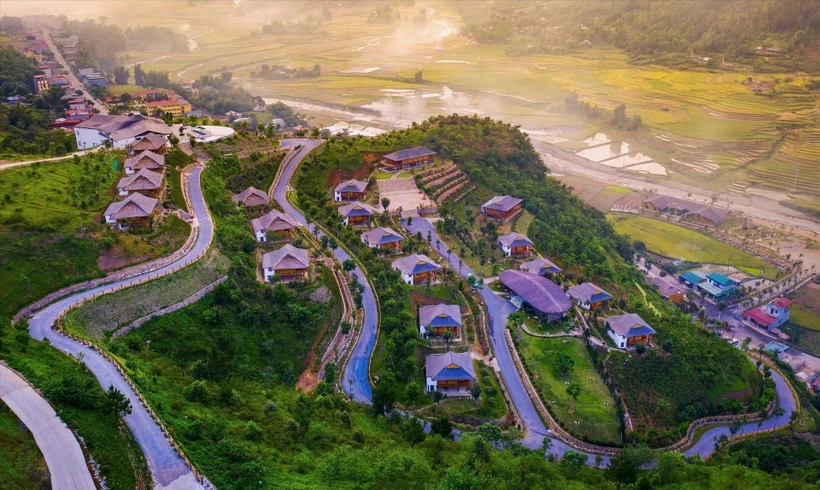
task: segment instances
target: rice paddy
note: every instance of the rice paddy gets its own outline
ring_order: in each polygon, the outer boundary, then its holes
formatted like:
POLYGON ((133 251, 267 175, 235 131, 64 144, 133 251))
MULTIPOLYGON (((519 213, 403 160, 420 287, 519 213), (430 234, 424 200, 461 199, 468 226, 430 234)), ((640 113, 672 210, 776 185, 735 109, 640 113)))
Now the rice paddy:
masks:
POLYGON ((669 223, 634 215, 612 213, 607 215, 617 232, 630 236, 632 240, 643 241, 649 251, 671 258, 709 264, 729 265, 746 270, 760 270, 765 278, 774 279, 779 271, 772 265, 743 251, 701 233, 669 223))
MULTIPOLYGON (((369 7, 363 4, 331 9, 333 19, 323 24, 320 33, 305 35, 262 35, 261 27, 274 19, 301 20, 310 14, 321 18, 320 6, 299 8, 263 2, 209 3, 208 8, 134 9, 126 2, 108 2, 103 14, 113 23, 169 26, 192 37, 196 48, 186 53, 160 53, 155 50, 127 52, 129 62, 141 61, 144 70, 168 70, 174 79, 185 81, 207 74, 231 71, 236 82, 257 95, 372 109, 400 121, 420 120, 439 113, 471 113, 499 118, 532 130, 533 138, 544 139, 538 134, 547 130, 549 140, 574 151, 588 147, 580 142, 607 126, 607 115, 595 120, 564 109, 563 98, 576 91, 580 100, 607 111, 625 103, 628 117, 640 114, 644 129, 612 137, 625 150, 602 163, 638 173, 664 176, 718 191, 740 181, 732 190, 743 193, 748 186, 793 193, 789 198, 815 200, 820 193, 820 131, 812 129, 817 101, 805 87, 808 75, 696 69, 682 71, 659 66, 633 66, 619 50, 597 46, 567 55, 532 54, 511 57, 503 45, 478 45, 455 35, 461 17, 447 5, 436 5, 435 21, 423 25, 366 23, 369 7), (319 78, 273 80, 250 77, 266 63, 300 67, 321 66, 319 78), (752 92, 747 78, 773 83, 775 91, 752 92), (422 71, 422 82, 414 82, 416 71, 422 71)), ((418 6, 397 6, 403 17, 412 18, 418 6)))

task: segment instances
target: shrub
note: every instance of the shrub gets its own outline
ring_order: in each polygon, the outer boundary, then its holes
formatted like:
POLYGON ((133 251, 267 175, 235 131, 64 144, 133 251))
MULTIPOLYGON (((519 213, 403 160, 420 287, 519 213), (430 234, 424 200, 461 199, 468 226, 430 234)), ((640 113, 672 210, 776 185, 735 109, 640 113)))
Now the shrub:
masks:
POLYGON ((207 404, 210 398, 206 381, 197 380, 186 386, 183 390, 183 395, 187 401, 202 403, 203 404, 207 404))

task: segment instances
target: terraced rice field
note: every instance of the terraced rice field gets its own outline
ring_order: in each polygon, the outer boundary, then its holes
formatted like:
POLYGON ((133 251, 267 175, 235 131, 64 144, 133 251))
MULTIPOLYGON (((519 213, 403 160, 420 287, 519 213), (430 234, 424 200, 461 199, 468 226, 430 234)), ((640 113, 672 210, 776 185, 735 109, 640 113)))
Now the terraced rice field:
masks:
POLYGON ((102 296, 70 311, 64 319, 64 328, 76 334, 97 341, 103 340, 120 328, 144 316, 184 300, 225 274, 229 266, 229 260, 217 252, 210 252, 207 256, 194 264, 170 275, 110 294, 102 296))
POLYGON ((779 272, 773 265, 749 254, 701 233, 669 223, 649 218, 629 214, 611 213, 607 215, 618 233, 628 235, 632 240, 643 241, 649 251, 668 257, 696 262, 725 265, 729 264, 735 267, 742 267, 748 270, 756 269, 762 271, 763 276, 773 280, 779 272))
MULTIPOLYGON (((190 80, 204 74, 232 71, 235 82, 263 97, 283 97, 368 108, 399 120, 420 120, 439 113, 470 113, 500 118, 533 131, 534 136, 543 133, 575 151, 587 147, 578 143, 607 125, 606 116, 595 120, 564 110, 563 98, 575 91, 582 100, 607 111, 625 103, 628 117, 640 114, 645 129, 617 137, 629 144, 634 158, 608 163, 639 172, 661 174, 663 166, 675 179, 717 190, 740 181, 746 186, 763 186, 815 198, 820 194, 817 164, 820 151, 814 126, 817 97, 803 88, 808 77, 792 74, 714 71, 699 68, 683 71, 656 66, 632 66, 621 51, 596 46, 571 55, 544 55, 509 56, 502 45, 477 45, 455 35, 461 19, 448 5, 437 5, 434 17, 448 25, 370 24, 365 21, 370 9, 364 5, 332 10, 333 20, 323 25, 321 35, 261 35, 261 27, 273 18, 302 19, 309 14, 321 17, 321 7, 306 5, 299 9, 266 2, 223 3, 210 5, 208 9, 133 9, 129 2, 109 2, 99 11, 113 23, 169 26, 196 39, 196 49, 187 53, 128 52, 130 62, 142 57, 144 70, 167 70, 178 80, 190 80), (264 80, 249 77, 265 63, 305 68, 320 64, 322 76, 310 79, 264 80), (750 76, 756 81, 775 82, 776 92, 753 93, 745 83, 750 76), (777 146, 785 128, 793 128, 781 148, 777 146), (423 83, 412 83, 417 69, 423 72, 423 83), (643 157, 658 164, 641 164, 643 157)), ((418 6, 397 6, 403 17, 412 18, 418 6)))

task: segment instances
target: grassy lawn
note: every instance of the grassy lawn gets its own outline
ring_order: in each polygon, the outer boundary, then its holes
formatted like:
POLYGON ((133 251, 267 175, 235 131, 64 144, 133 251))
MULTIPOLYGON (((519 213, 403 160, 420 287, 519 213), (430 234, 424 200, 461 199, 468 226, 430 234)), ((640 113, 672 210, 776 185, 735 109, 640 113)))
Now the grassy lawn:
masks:
POLYGON ((514 226, 514 231, 524 234, 527 234, 530 226, 534 220, 534 216, 527 210, 523 210, 516 219, 514 226))
POLYGON ((33 490, 51 487, 49 472, 42 454, 37 445, 31 432, 26 429, 18 417, 10 410, 6 404, 0 401, 0 450, 4 457, 0 459, 0 480, 10 488, 25 490, 33 490))
POLYGON ((790 319, 791 322, 807 329, 820 331, 820 285, 809 283, 790 297, 794 302, 791 308, 790 319))
POLYGON ((620 428, 615 402, 591 362, 582 341, 574 338, 560 339, 537 338, 524 334, 518 348, 526 364, 532 373, 531 378, 534 385, 553 416, 565 430, 579 438, 611 445, 621 443, 620 428), (556 372, 553 365, 554 359, 560 353, 567 354, 574 362, 574 368, 564 377, 556 372), (582 390, 576 402, 566 392, 568 382, 576 382, 582 386, 582 390), (573 413, 569 412, 570 408, 574 409, 573 413))
POLYGON ((170 275, 114 293, 105 295, 72 310, 64 319, 64 327, 71 332, 82 337, 98 342, 102 341, 118 329, 148 314, 184 300, 225 274, 229 264, 228 259, 216 252, 212 252, 206 257, 192 265, 170 275))
POLYGON ((765 278, 775 279, 779 271, 774 266, 745 252, 698 232, 672 224, 640 216, 613 213, 608 215, 616 231, 629 236, 634 240, 644 242, 650 251, 669 257, 703 263, 722 264, 730 264, 736 267, 742 267, 762 271, 765 278))
POLYGON ((179 169, 170 167, 167 170, 166 174, 170 188, 170 195, 166 197, 166 199, 170 198, 170 202, 180 209, 187 212, 188 210, 187 204, 184 198, 181 181, 181 174, 179 169))

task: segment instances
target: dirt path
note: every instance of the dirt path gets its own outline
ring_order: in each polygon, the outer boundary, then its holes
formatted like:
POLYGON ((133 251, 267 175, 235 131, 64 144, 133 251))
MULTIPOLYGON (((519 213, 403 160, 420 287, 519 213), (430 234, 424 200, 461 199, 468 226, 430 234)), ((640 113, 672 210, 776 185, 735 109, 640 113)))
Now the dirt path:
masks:
POLYGON ((313 390, 318 385, 318 372, 313 371, 312 366, 316 359, 319 357, 315 351, 321 341, 328 332, 328 323, 325 321, 321 330, 311 346, 308 357, 304 363, 305 367, 296 384, 296 389, 305 392, 313 390))

